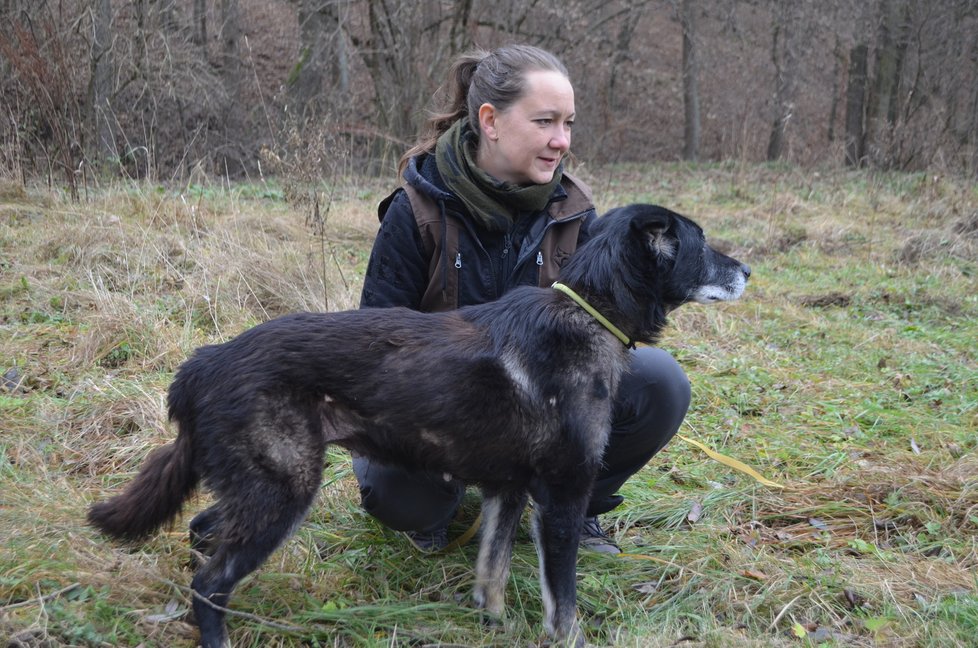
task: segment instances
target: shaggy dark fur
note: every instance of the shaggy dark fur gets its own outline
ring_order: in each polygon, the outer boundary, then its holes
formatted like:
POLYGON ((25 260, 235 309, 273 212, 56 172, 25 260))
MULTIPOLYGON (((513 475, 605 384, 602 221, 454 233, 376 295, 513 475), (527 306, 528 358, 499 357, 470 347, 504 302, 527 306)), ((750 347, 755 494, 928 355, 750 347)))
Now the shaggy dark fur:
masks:
MULTIPOLYGON (((609 432, 612 399, 628 359, 627 347, 567 296, 550 288, 525 287, 512 291, 496 302, 436 315, 393 308, 290 315, 264 323, 223 344, 199 348, 180 369, 169 391, 169 415, 180 431, 174 443, 154 451, 124 493, 90 508, 88 521, 112 537, 138 539, 173 519, 200 482, 215 494, 216 503, 190 521, 192 543, 210 556, 193 577, 194 609, 204 648, 227 645, 224 614, 209 603, 224 607, 239 580, 259 566, 302 520, 319 489, 325 445, 336 443, 380 460, 445 472, 483 488, 484 526, 476 569, 475 603, 495 617, 502 614, 513 539, 528 495, 535 501, 533 529, 538 551, 547 631, 557 639, 584 642, 576 618, 575 566, 581 522, 609 432)), ((636 342, 655 343, 669 311, 686 302, 737 299, 744 288, 750 269, 706 245, 701 229, 688 219, 656 206, 637 205, 614 210, 599 220, 593 238, 573 256, 560 278, 636 342)))

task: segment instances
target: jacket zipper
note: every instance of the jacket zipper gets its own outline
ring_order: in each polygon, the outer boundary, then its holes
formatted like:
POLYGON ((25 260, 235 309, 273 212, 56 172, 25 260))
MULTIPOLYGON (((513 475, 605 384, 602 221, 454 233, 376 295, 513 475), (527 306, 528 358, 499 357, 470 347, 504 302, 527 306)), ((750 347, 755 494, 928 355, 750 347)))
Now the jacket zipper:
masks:
MULTIPOLYGON (((586 210, 564 218, 559 221, 551 220, 547 224, 537 240, 527 247, 531 249, 539 246, 545 236, 547 230, 558 222, 563 223, 580 219, 584 216, 586 210)), ((472 231, 467 222, 465 226, 469 229, 470 235, 478 248, 487 260, 492 259, 479 239, 472 231)), ((518 259, 513 269, 514 275, 518 270, 520 265, 528 259, 530 255, 526 255, 518 259)), ((461 254, 457 251, 454 267, 461 270, 461 254)), ((542 265, 543 261, 542 251, 538 251, 537 260, 537 265, 542 265)), ((500 295, 498 286, 493 284, 492 288, 495 293, 494 298, 498 298, 500 295)), ((504 257, 507 253, 511 245, 508 244, 504 249, 504 257)), ((506 241, 510 241, 508 233, 506 241)))
MULTIPOLYGON (((547 231, 553 226, 559 223, 565 223, 581 219, 587 211, 585 210, 572 215, 559 221, 553 220, 549 221, 537 239, 533 241, 531 245, 527 246, 531 251, 534 247, 538 248, 542 243, 547 231)), ((521 265, 530 258, 528 254, 521 257, 517 262, 512 272, 516 273, 521 265)), ((544 262, 542 251, 538 250, 536 261, 536 265, 542 266, 544 262)))

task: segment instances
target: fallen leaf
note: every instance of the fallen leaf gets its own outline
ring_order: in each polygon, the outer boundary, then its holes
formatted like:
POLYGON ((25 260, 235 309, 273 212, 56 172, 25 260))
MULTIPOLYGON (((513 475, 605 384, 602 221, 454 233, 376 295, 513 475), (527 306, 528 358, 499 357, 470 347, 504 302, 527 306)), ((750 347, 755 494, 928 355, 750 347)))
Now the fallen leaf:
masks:
POLYGON ((805 638, 808 634, 807 630, 801 625, 802 624, 795 622, 792 627, 792 634, 798 638, 805 638))
POLYGON ((658 587, 656 582, 646 582, 644 583, 640 583, 633 586, 633 589, 643 594, 652 594, 657 591, 658 587))
POLYGON ((766 574, 760 571, 747 569, 740 572, 742 576, 752 579, 760 581, 765 581, 769 578, 766 574))
POLYGON ((915 440, 911 436, 910 442, 911 448, 915 454, 920 455, 921 451, 918 445, 915 440))
POLYGON ((701 503, 697 501, 694 501, 691 507, 690 511, 687 516, 687 520, 691 523, 697 522, 700 518, 702 514, 703 508, 701 503))
POLYGON ((847 588, 842 591, 848 608, 851 610, 862 607, 865 602, 865 598, 852 590, 847 588))
POLYGON ((808 523, 812 526, 822 531, 830 531, 829 526, 819 519, 814 517, 808 519, 808 523))

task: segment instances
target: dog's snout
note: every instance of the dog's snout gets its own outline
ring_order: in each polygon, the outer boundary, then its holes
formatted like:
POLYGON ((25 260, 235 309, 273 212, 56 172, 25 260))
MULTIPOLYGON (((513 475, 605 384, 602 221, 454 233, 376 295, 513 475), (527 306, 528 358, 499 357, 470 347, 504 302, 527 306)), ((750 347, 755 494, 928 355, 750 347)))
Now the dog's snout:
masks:
POLYGON ((749 279, 751 275, 751 269, 749 265, 742 263, 741 264, 741 270, 745 278, 745 279, 749 279))

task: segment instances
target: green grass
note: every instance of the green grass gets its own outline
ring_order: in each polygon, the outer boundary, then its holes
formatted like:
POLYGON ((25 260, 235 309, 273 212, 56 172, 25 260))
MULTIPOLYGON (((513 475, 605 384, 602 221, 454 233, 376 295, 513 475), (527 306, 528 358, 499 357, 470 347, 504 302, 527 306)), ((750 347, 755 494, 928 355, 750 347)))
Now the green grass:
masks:
MULTIPOLYGON (((658 202, 693 216, 717 244, 752 265, 754 273, 743 301, 714 307, 689 306, 677 312, 662 344, 685 366, 693 385, 693 405, 681 433, 746 462, 786 488, 768 488, 713 461, 694 447, 677 439, 623 487, 626 503, 604 518, 627 556, 581 555, 578 571, 580 614, 590 644, 624 646, 969 646, 978 632, 978 439, 978 186, 936 175, 809 171, 776 166, 674 165, 584 169, 602 208, 634 201, 658 202)), ((275 183, 227 188, 195 186, 184 191, 127 185, 103 191, 79 206, 43 190, 0 190, 0 371, 8 375, 0 394, 0 633, 14 645, 194 646, 197 635, 189 617, 187 519, 207 504, 206 493, 193 501, 175 528, 134 547, 113 544, 83 524, 86 505, 122 486, 150 450, 173 437, 165 418, 165 391, 178 364, 199 344, 223 340, 260 321, 292 310, 354 308, 376 223, 375 206, 390 184, 353 178, 319 193, 331 197, 323 241, 308 222, 311 206, 289 202, 275 183)), ((539 645, 543 639, 536 558, 524 525, 517 540, 505 624, 487 629, 470 605, 475 544, 435 557, 419 555, 403 537, 380 526, 361 511, 347 454, 331 449, 320 499, 297 535, 240 586, 232 600, 231 635, 235 646, 539 645)), ((451 532, 460 535, 476 516, 479 498, 472 492, 451 532)))

